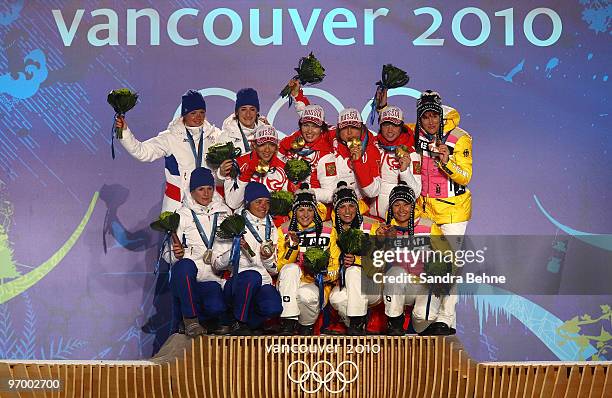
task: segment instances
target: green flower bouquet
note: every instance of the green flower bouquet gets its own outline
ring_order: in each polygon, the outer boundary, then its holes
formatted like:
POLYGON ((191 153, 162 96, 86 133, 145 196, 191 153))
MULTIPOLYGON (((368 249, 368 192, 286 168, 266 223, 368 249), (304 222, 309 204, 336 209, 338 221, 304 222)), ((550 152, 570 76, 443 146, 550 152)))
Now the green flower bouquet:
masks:
POLYGON ((159 272, 160 263, 165 249, 168 244, 169 250, 172 251, 172 247, 170 244, 170 238, 174 244, 179 245, 181 244, 176 232, 180 223, 180 215, 174 212, 165 211, 160 214, 159 218, 150 224, 150 226, 153 230, 161 232, 165 234, 160 250, 155 268, 155 275, 159 272))
POLYGON ((369 120, 370 124, 374 124, 375 115, 379 105, 378 102, 378 95, 379 91, 402 87, 406 85, 409 81, 409 77, 405 71, 390 64, 385 64, 382 68, 381 79, 376 84, 377 88, 372 103, 372 107, 369 120))
MULTIPOLYGON (((453 266, 450 262, 440 261, 442 259, 435 259, 424 264, 424 271, 427 275, 427 277, 444 277, 448 275, 449 277, 453 276, 455 270, 453 266)), ((428 283, 432 293, 437 297, 449 294, 451 288, 454 283, 428 283)))
POLYGON ((341 233, 338 239, 337 243, 343 254, 348 254, 360 256, 366 256, 372 247, 372 243, 369 236, 361 231, 360 229, 352 228, 341 233))
POLYGON ((320 248, 316 247, 311 247, 306 250, 303 257, 303 263, 305 271, 310 275, 315 276, 321 273, 326 273, 330 258, 330 254, 328 250, 324 250, 320 248))
MULTIPOLYGON (((242 151, 241 148, 235 147, 231 141, 226 143, 220 143, 214 144, 210 146, 206 155, 206 161, 213 167, 218 168, 224 161, 229 160, 234 160, 239 157, 242 151)), ((234 164, 230 172, 230 177, 236 178, 239 172, 238 164, 234 161, 234 164)))
MULTIPOLYGON (((107 97, 107 101, 115 111, 115 119, 120 116, 123 116, 136 105, 138 98, 138 94, 133 92, 126 88, 121 88, 110 92, 107 97)), ((122 129, 116 128, 114 126, 113 131, 114 129, 115 138, 122 139, 122 129)))
POLYGON ((310 163, 309 163, 303 159, 291 159, 286 162, 284 169, 289 180, 295 184, 305 180, 311 175, 312 169, 310 163))
MULTIPOLYGON (((298 67, 293 69, 298 73, 292 78, 299 80, 302 86, 320 83, 325 78, 325 68, 321 65, 320 61, 316 58, 312 52, 307 57, 303 57, 299 60, 298 67)), ((287 84, 280 93, 280 97, 284 98, 290 95, 291 89, 287 84)))
POLYGON ((180 222, 180 215, 173 212, 166 211, 161 213, 158 219, 150 224, 150 227, 154 230, 165 233, 176 233, 180 222))
POLYGON ((294 195, 290 192, 283 190, 271 192, 270 205, 270 215, 275 216, 287 216, 291 210, 294 198, 294 195))

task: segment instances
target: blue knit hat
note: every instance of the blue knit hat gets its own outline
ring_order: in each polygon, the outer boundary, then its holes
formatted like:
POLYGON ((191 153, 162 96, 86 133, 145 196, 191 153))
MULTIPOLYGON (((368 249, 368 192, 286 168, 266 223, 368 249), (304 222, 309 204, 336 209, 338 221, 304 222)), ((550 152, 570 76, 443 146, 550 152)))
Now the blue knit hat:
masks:
POLYGON ((210 186, 215 187, 215 182, 211 170, 204 167, 200 167, 193 170, 191 174, 189 187, 191 192, 198 188, 202 186, 210 186))
POLYGON ((244 196, 245 206, 248 207, 251 202, 257 199, 262 198, 270 198, 270 192, 264 184, 257 182, 249 182, 246 187, 244 196))
POLYGON ((188 90, 182 97, 181 116, 184 116, 190 112, 201 109, 206 110, 206 104, 204 99, 202 95, 198 91, 192 90, 188 90))
POLYGON ((259 112, 260 106, 257 91, 252 88, 244 88, 239 90, 236 96, 235 112, 241 107, 246 105, 250 105, 255 107, 259 112))

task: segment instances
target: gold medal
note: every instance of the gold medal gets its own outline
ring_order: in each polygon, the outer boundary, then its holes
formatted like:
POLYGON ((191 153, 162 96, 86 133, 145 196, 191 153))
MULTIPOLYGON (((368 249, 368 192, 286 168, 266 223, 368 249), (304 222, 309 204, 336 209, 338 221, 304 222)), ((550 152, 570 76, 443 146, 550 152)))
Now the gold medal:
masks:
POLYGON ((295 151, 299 151, 299 150, 303 149, 306 143, 303 137, 302 136, 298 136, 291 144, 291 149, 295 151))
POLYGON ((260 175, 262 176, 266 174, 270 170, 270 166, 268 162, 262 159, 260 159, 256 168, 255 172, 260 175))
POLYGON ((353 139, 347 142, 347 145, 349 149, 353 148, 354 147, 361 146, 361 140, 357 138, 353 138, 353 139))
POLYGON ((400 146, 397 146, 395 151, 395 155, 397 159, 400 159, 404 157, 409 155, 409 150, 406 146, 402 145, 398 145, 400 146))

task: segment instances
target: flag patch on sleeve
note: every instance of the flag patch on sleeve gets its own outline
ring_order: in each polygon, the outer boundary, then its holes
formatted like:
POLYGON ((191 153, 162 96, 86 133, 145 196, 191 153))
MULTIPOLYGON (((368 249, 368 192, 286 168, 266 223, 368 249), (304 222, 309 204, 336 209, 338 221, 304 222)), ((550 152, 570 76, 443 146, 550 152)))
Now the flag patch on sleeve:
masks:
POLYGON ((325 163, 326 176, 334 176, 337 174, 335 162, 325 163))

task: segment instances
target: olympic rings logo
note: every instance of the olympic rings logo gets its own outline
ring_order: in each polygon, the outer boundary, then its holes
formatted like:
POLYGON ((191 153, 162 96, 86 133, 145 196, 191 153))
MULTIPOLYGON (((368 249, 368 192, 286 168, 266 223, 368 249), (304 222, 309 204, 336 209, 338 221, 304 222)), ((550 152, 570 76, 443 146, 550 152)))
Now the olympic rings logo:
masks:
POLYGON ((359 376, 359 370, 357 366, 354 362, 346 360, 338 364, 337 368, 330 362, 325 360, 321 360, 313 364, 312 371, 306 362, 301 360, 297 360, 288 365, 287 372, 287 376, 293 383, 298 384, 300 388, 304 393, 311 394, 317 393, 323 387, 330 393, 334 394, 343 392, 347 386, 357 380, 359 376), (298 378, 294 378, 292 372, 293 367, 300 364, 304 366, 304 371, 298 378), (315 384, 317 388, 311 389, 307 388, 311 379, 315 384), (329 372, 322 375, 319 371, 324 372, 327 366, 329 372), (353 377, 347 378, 345 375, 346 370, 353 377), (334 380, 336 380, 336 386, 342 386, 333 390, 334 380))
MULTIPOLYGON (((322 89, 310 87, 303 87, 304 94, 309 97, 317 97, 326 101, 334 107, 339 112, 346 107, 332 94, 322 89)), ((215 87, 198 90, 204 97, 213 96, 218 96, 226 98, 234 102, 236 101, 236 93, 227 89, 215 87)), ((388 97, 397 96, 407 96, 418 99, 421 92, 413 88, 403 87, 388 90, 388 97)), ((272 105, 266 116, 268 121, 273 125, 278 112, 288 101, 288 98, 278 98, 272 105)), ((367 120, 371 111, 372 100, 369 100, 365 105, 361 113, 362 120, 367 120)), ((179 105, 175 112, 174 117, 180 116, 181 106, 179 105)), ((281 137, 287 134, 279 130, 281 137)))

